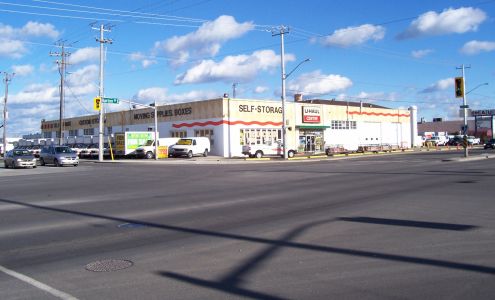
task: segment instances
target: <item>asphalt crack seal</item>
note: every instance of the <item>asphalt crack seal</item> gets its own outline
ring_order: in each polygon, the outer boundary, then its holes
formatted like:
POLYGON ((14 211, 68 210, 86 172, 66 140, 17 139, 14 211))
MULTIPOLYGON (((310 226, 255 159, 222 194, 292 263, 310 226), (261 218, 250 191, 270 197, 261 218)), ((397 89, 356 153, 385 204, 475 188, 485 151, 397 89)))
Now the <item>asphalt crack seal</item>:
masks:
POLYGON ((108 260, 101 260, 90 263, 85 266, 85 269, 89 271, 96 272, 109 272, 116 271, 124 269, 131 267, 134 263, 133 262, 129 260, 110 259, 108 260))

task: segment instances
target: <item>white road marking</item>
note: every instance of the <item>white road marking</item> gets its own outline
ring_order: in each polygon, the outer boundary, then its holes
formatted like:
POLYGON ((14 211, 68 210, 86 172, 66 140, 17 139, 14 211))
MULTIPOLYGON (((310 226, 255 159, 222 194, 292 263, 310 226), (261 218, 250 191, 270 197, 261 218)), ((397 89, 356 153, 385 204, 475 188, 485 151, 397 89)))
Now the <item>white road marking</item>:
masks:
POLYGON ((77 298, 66 293, 58 290, 47 285, 27 276, 6 268, 0 265, 0 271, 6 274, 25 282, 39 289, 49 293, 54 296, 60 299, 69 300, 78 300, 77 298))

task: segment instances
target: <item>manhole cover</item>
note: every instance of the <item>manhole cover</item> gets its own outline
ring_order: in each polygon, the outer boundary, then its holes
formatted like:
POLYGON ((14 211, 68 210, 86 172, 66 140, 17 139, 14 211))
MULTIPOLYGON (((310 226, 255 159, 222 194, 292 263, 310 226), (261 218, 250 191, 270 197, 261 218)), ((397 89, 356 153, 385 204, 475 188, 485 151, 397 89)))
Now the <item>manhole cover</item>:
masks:
POLYGON ((134 262, 127 260, 109 259, 111 260, 102 260, 93 262, 86 265, 85 268, 86 270, 96 272, 108 272, 120 270, 128 268, 132 266, 134 262))

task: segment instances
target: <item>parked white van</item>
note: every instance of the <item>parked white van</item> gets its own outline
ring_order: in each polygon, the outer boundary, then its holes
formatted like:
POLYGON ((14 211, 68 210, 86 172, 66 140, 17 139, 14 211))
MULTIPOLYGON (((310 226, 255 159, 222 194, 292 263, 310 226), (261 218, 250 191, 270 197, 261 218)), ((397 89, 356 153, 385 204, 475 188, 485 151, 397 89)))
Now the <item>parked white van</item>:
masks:
MULTIPOLYGON (((137 158, 143 158, 150 159, 154 157, 155 153, 155 149, 154 140, 148 140, 147 143, 136 148, 135 153, 137 158)), ((158 141, 158 146, 168 146, 169 148, 173 145, 176 144, 179 139, 180 138, 159 138, 158 141)))
POLYGON ((187 138, 182 138, 178 140, 176 144, 170 147, 169 152, 169 156, 174 157, 187 156, 189 159, 195 155, 201 155, 206 157, 211 148, 209 139, 206 137, 189 137, 187 138))

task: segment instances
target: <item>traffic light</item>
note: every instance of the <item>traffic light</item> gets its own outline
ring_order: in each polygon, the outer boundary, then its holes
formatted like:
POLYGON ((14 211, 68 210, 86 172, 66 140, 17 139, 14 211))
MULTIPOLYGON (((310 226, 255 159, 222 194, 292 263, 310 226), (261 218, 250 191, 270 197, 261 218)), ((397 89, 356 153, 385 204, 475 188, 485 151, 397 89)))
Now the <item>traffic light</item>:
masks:
POLYGON ((95 97, 94 100, 94 110, 99 111, 101 110, 101 98, 99 97, 95 97))
POLYGON ((456 98, 463 98, 464 96, 464 81, 463 77, 456 77, 455 80, 455 94, 456 98))

